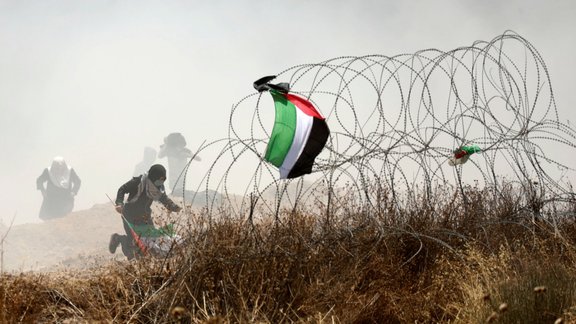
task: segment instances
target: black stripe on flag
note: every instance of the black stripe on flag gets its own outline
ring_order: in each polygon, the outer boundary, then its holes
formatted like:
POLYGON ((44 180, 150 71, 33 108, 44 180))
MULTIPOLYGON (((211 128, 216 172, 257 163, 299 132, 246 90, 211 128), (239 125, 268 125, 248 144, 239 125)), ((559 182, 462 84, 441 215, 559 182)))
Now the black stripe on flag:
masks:
POLYGON ((312 128, 309 137, 301 154, 293 167, 288 174, 286 178, 295 178, 305 174, 309 174, 312 172, 312 168, 316 156, 320 154, 326 143, 330 133, 328 126, 325 120, 323 119, 314 118, 312 128))

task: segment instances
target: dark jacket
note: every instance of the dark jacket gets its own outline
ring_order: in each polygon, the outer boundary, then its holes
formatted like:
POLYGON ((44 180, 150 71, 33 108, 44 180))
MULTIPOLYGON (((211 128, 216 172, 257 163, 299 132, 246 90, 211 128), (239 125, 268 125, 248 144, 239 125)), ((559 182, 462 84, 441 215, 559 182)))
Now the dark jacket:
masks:
MULTIPOLYGON (((116 205, 124 205, 123 210, 123 214, 127 221, 135 225, 140 225, 144 224, 153 225, 151 214, 151 206, 153 199, 149 198, 144 191, 135 202, 131 202, 124 203, 124 198, 127 193, 128 195, 128 201, 132 200, 138 193, 138 187, 141 181, 141 177, 134 177, 119 188, 116 199, 116 205)), ((169 211, 177 211, 181 208, 173 202, 164 192, 159 200, 169 211)), ((163 186, 160 190, 164 191, 163 186)))
POLYGON ((61 217, 66 215, 72 211, 74 206, 74 197, 78 192, 81 184, 81 180, 72 168, 70 172, 69 186, 66 188, 62 188, 54 185, 50 177, 48 169, 44 169, 43 173, 37 178, 37 189, 45 192, 45 194, 40 211, 39 216, 41 219, 46 220, 61 217), (47 185, 44 187, 44 182, 47 185))
POLYGON ((50 178, 49 170, 47 168, 43 170, 43 172, 37 179, 37 189, 40 190, 43 188, 44 183, 47 183, 45 188, 48 195, 54 195, 56 196, 65 195, 67 198, 72 192, 75 196, 79 190, 81 185, 81 181, 73 168, 70 171, 70 183, 68 188, 60 188, 53 184, 50 178))

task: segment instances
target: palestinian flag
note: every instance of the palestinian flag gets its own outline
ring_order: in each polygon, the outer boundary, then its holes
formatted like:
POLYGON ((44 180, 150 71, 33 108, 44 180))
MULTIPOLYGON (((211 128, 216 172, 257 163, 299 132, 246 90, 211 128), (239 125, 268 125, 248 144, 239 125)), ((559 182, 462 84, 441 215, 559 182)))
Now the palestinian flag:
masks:
POLYGON ((330 131, 324 118, 311 102, 297 95, 273 89, 268 89, 272 96, 275 104, 275 121, 271 136, 266 149, 265 160, 280 168, 280 179, 294 178, 311 173, 315 158, 323 149, 327 141, 330 131))
POLYGON ((183 241, 180 236, 176 234, 173 223, 157 229, 154 225, 143 224, 141 225, 132 224, 126 221, 130 230, 132 236, 136 244, 144 256, 146 256, 150 253, 155 256, 159 256, 163 257, 167 256, 174 246, 182 242, 183 241))
POLYGON ((138 237, 154 237, 171 236, 175 236, 174 224, 168 224, 160 228, 157 228, 153 225, 143 224, 139 225, 129 223, 129 227, 136 233, 138 237))
POLYGON ((450 159, 449 157, 448 163, 450 166, 454 166, 459 165, 466 163, 472 154, 479 152, 481 152, 481 148, 479 146, 475 145, 470 145, 472 146, 463 146, 453 151, 453 155, 450 159))

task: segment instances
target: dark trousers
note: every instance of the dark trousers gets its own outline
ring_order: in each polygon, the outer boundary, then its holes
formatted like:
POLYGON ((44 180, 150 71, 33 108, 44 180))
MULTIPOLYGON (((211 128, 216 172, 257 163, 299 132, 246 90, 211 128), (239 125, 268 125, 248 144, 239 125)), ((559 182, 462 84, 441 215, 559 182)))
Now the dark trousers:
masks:
POLYGON ((124 220, 123 224, 126 234, 127 235, 120 235, 120 243, 123 253, 127 258, 129 260, 143 256, 142 252, 136 243, 130 227, 124 220))

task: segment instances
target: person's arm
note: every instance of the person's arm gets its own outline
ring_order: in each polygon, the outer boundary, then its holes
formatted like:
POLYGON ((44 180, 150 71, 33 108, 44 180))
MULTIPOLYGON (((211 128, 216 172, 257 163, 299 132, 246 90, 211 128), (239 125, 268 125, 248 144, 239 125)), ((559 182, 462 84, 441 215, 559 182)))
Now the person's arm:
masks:
POLYGON ((177 212, 181 210, 181 207, 179 206, 175 203, 164 193, 160 198, 159 200, 169 211, 173 212, 177 212))
POLYGON ((116 209, 119 213, 122 213, 124 202, 124 198, 126 194, 129 194, 136 191, 141 178, 135 177, 130 180, 121 186, 118 190, 115 203, 116 209))
POLYGON ((185 147, 183 148, 182 149, 182 155, 186 157, 187 158, 191 158, 192 156, 193 155, 191 150, 185 147))
POLYGON ((72 167, 70 176, 71 186, 71 191, 74 196, 77 195, 78 192, 81 185, 81 181, 80 179, 73 168, 72 167))
POLYGON ((37 190, 40 190, 43 196, 45 196, 45 191, 44 182, 48 181, 49 179, 49 174, 47 169, 44 169, 43 173, 37 178, 37 190))

